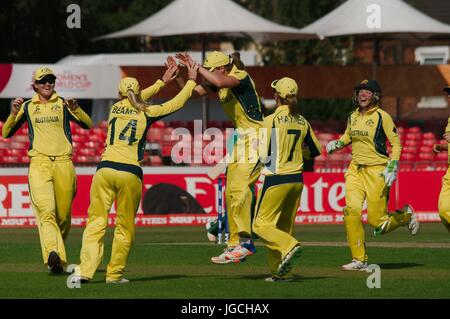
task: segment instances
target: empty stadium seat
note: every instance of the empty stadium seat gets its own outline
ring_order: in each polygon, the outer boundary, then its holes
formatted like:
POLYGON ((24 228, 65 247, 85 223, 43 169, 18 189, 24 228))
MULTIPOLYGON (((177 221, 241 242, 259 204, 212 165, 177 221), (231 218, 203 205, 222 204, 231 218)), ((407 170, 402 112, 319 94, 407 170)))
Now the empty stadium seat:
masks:
POLYGON ((406 135, 406 140, 419 140, 421 139, 421 135, 420 132, 408 132, 406 135))
POLYGON ((411 126, 413 127, 409 127, 408 130, 409 133, 421 133, 421 128, 417 126, 411 126))
POLYGON ((418 160, 427 161, 433 161, 435 156, 433 153, 419 153, 417 157, 418 160))
POLYGON ((418 150, 418 146, 404 146, 402 150, 402 152, 406 153, 415 154, 418 150))
POLYGON ((437 152, 436 159, 436 160, 443 161, 449 160, 448 159, 448 153, 446 152, 439 152, 438 154, 437 152))
POLYGON ((408 139, 407 139, 404 144, 406 146, 414 146, 418 147, 420 143, 418 140, 408 139))
POLYGON ((432 147, 435 143, 436 145, 437 141, 432 139, 424 139, 426 140, 422 140, 422 145, 432 147))
POLYGON ((402 151, 401 158, 400 158, 403 162, 403 160, 410 161, 414 160, 415 159, 415 155, 410 153, 403 153, 402 151))
POLYGON ((424 139, 428 139, 435 140, 436 138, 435 134, 432 132, 427 132, 422 134, 423 138, 424 139))

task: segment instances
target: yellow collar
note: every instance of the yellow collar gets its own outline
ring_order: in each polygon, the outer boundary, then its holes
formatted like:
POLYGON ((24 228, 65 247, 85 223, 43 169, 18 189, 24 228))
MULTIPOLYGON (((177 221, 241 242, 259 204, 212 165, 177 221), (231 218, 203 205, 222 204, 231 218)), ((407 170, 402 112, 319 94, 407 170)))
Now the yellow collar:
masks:
MULTIPOLYGON (((53 102, 58 99, 58 95, 55 90, 52 94, 52 95, 49 100, 49 102, 53 102)), ((33 103, 39 103, 43 104, 42 103, 39 98, 39 95, 36 93, 37 94, 33 95, 32 100, 33 103)))
MULTIPOLYGON (((379 109, 379 105, 376 105, 372 107, 365 112, 365 114, 369 115, 373 113, 379 109)), ((356 109, 358 115, 362 114, 360 112, 360 107, 358 107, 357 110, 356 109)))
POLYGON ((230 74, 235 74, 238 70, 237 66, 233 64, 233 66, 229 73, 230 74))

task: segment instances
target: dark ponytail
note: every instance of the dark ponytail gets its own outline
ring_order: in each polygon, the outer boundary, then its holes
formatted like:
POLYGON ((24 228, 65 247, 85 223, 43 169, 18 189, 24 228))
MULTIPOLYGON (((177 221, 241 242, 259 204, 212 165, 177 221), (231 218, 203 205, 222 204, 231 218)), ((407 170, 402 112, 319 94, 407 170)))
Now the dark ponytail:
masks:
POLYGON ((289 115, 294 116, 294 117, 298 115, 299 115, 298 105, 298 101, 297 96, 293 95, 291 95, 285 98, 283 98, 279 97, 281 101, 281 105, 288 105, 289 109, 289 115))
POLYGON ((236 51, 232 53, 231 52, 230 56, 233 60, 233 64, 236 65, 237 68, 241 70, 245 70, 245 66, 241 59, 240 54, 240 52, 236 51))

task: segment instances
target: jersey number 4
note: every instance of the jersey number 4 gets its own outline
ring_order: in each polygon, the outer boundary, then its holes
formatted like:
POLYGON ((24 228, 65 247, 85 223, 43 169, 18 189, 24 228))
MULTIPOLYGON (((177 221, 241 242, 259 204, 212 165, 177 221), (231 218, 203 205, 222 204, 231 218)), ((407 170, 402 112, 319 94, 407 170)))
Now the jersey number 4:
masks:
MULTIPOLYGON (((128 141, 128 145, 132 145, 134 142, 138 141, 136 138, 136 132, 137 120, 130 120, 126 125, 119 135, 119 140, 128 141), (131 129, 130 135, 126 136, 127 132, 131 129)), ((115 126, 117 118, 113 118, 109 123, 110 126, 111 124, 110 141, 110 145, 114 145, 115 130, 115 126)))

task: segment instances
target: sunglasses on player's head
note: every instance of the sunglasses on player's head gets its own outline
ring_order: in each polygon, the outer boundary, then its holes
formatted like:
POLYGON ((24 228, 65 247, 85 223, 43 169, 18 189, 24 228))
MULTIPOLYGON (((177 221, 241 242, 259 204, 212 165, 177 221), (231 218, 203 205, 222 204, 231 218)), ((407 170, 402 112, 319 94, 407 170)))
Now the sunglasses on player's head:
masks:
POLYGON ((48 75, 44 76, 41 80, 37 80, 36 83, 41 84, 47 84, 45 83, 54 84, 55 82, 55 77, 52 75, 48 75))

